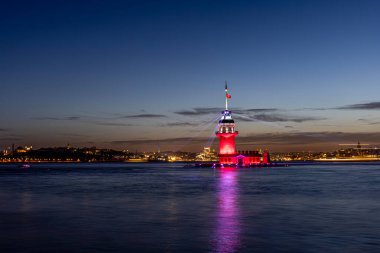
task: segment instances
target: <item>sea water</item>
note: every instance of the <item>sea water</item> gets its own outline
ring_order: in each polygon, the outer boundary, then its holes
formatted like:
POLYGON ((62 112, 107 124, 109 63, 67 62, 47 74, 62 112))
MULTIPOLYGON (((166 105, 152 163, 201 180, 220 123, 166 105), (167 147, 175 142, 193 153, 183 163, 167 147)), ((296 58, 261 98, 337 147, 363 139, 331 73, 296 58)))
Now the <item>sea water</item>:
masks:
POLYGON ((0 165, 0 252, 325 252, 380 252, 380 163, 320 164, 316 163, 291 165, 287 167, 238 169, 184 168, 184 164, 167 163, 155 164, 100 163, 96 164, 34 164, 29 168, 21 168, 17 165, 0 165))

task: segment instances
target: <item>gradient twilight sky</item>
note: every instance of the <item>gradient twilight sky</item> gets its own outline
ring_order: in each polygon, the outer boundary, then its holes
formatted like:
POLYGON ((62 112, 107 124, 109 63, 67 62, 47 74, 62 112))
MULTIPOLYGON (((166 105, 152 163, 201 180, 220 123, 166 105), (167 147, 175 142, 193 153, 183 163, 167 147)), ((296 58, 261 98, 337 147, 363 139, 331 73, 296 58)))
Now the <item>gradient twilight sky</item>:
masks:
POLYGON ((266 0, 260 1, 157 1, 136 0, 132 1, 24 1, 10 0, 0 2, 0 149, 11 145, 56 146, 64 145, 110 147, 118 149, 143 150, 187 150, 200 151, 204 145, 212 144, 217 117, 224 105, 224 80, 228 81, 232 98, 230 103, 239 134, 237 139, 238 149, 269 148, 274 151, 312 151, 337 149, 339 143, 362 141, 373 144, 380 144, 380 36, 380 1, 331 1, 266 0))

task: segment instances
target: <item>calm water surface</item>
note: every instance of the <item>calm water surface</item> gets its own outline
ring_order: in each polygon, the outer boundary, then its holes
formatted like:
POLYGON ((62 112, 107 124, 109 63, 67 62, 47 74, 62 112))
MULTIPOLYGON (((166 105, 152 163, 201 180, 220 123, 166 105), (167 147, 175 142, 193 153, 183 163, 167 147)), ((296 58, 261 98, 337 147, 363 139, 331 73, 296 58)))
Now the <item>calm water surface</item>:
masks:
POLYGON ((0 252, 240 252, 380 252, 380 163, 362 164, 312 164, 278 168, 215 170, 207 168, 185 168, 180 164, 38 164, 23 170, 15 165, 0 165, 0 252))

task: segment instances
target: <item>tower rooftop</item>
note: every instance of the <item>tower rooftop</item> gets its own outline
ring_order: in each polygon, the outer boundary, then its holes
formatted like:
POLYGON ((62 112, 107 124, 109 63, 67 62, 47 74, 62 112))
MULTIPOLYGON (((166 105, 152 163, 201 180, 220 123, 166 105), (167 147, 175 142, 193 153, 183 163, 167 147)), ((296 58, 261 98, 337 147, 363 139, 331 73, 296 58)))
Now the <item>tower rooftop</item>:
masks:
POLYGON ((223 111, 222 112, 222 116, 220 120, 219 119, 219 123, 234 123, 234 120, 232 118, 231 111, 229 110, 225 110, 223 111))

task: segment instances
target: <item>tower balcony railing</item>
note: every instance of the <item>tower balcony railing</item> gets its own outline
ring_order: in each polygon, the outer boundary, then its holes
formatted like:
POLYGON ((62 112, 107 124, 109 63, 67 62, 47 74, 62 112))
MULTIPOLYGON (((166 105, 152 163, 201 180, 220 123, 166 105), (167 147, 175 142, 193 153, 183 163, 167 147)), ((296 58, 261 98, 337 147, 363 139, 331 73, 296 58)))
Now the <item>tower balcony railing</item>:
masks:
POLYGON ((239 131, 235 131, 235 130, 230 132, 226 131, 222 131, 218 130, 220 131, 215 131, 215 134, 236 134, 237 136, 238 132, 239 131))

